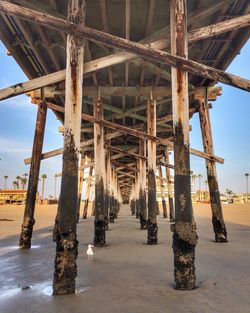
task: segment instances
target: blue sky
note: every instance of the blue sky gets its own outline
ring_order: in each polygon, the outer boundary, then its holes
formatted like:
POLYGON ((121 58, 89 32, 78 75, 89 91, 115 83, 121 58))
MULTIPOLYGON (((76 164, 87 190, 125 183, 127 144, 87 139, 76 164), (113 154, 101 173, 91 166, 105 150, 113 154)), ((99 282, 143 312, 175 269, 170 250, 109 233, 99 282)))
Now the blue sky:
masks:
MULTIPOLYGON (((213 104, 213 109, 210 110, 215 150, 215 154, 225 158, 225 165, 217 165, 217 168, 221 191, 225 191, 226 187, 236 192, 241 192, 245 191, 245 180, 244 173, 250 172, 250 95, 246 92, 223 84, 223 94, 213 104)), ((12 183, 17 175, 21 176, 25 172, 29 173, 29 167, 24 164, 23 159, 30 156, 32 147, 37 107, 32 104, 27 96, 20 96, 0 102, 0 189, 4 186, 3 175, 9 176, 8 182, 8 186, 12 188, 12 183)), ((27 78, 15 62, 11 56, 7 56, 5 47, 0 42, 0 66, 1 70, 0 83, 0 89, 26 80, 27 78)), ((57 130, 60 123, 49 109, 48 112, 43 152, 62 147, 63 143, 63 137, 57 130)), ((61 172, 61 155, 47 160, 42 161, 41 169, 40 173, 49 175, 45 187, 45 195, 54 195, 54 174, 61 172)), ((241 76, 250 79, 250 67, 249 63, 250 49, 250 40, 228 69, 227 71, 241 76)), ((203 150, 198 116, 197 113, 191 120, 192 130, 190 134, 191 147, 198 149, 203 150)), ((200 173, 203 175, 202 183, 206 180, 205 163, 203 159, 191 156, 191 168, 196 174, 200 173)))

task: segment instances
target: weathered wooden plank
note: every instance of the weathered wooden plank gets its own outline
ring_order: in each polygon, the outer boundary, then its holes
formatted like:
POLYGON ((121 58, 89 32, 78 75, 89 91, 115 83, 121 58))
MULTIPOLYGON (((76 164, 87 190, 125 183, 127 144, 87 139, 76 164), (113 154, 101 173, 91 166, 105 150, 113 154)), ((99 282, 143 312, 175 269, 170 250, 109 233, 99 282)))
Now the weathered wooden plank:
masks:
POLYGON ((36 125, 33 143, 33 149, 32 153, 30 170, 29 174, 29 178, 27 194, 27 198, 25 206, 23 221, 21 231, 19 242, 19 247, 23 249, 27 249, 31 247, 31 241, 33 230, 33 226, 35 222, 34 215, 38 184, 40 167, 41 158, 45 127, 47 111, 47 107, 45 103, 41 102, 37 108, 37 116, 36 125))
MULTIPOLYGON (((215 235, 215 242, 227 242, 227 232, 226 227, 223 216, 222 206, 221 204, 219 187, 215 162, 210 160, 206 160, 207 177, 210 195, 210 200, 212 211, 212 219, 213 227, 215 235)), ((208 153, 214 153, 211 124, 210 119, 208 104, 208 94, 206 94, 205 97, 200 99, 199 112, 200 122, 204 151, 208 153)))
MULTIPOLYGON (((63 166, 62 173, 61 190, 59 204, 58 208, 59 212, 58 217, 58 232, 56 238, 56 242, 57 246, 55 260, 55 268, 53 286, 53 294, 67 294, 75 292, 75 279, 77 275, 77 270, 76 259, 78 252, 78 244, 76 232, 78 181, 78 174, 80 147, 80 138, 82 102, 82 84, 84 51, 84 41, 70 33, 67 37, 66 85, 65 103, 64 134, 63 166)), ((83 27, 85 20, 85 0, 70 0, 68 3, 68 15, 69 23, 76 23, 83 27)))
POLYGON ((225 72, 185 58, 180 56, 157 50, 139 43, 132 42, 128 40, 102 32, 86 27, 81 27, 73 23, 70 23, 62 19, 56 18, 52 16, 39 13, 39 12, 14 5, 4 1, 0 1, 0 8, 4 13, 14 15, 20 18, 29 20, 29 21, 52 28, 56 30, 63 31, 69 34, 73 34, 77 36, 83 36, 91 40, 100 42, 104 44, 136 54, 147 59, 169 65, 173 67, 177 67, 190 72, 190 73, 210 79, 214 81, 219 81, 228 85, 236 87, 245 90, 250 91, 250 81, 246 79, 225 72))
MULTIPOLYGON (((195 252, 195 248, 198 238, 192 223, 192 203, 191 194, 189 142, 189 106, 188 83, 188 74, 185 68, 171 68, 172 79, 172 106, 173 118, 174 140, 174 158, 175 174, 174 178, 175 200, 175 223, 171 229, 173 233, 174 271, 174 276, 176 285, 176 289, 190 290, 195 288, 195 269, 194 264, 195 252)), ((171 53, 186 58, 188 54, 187 35, 187 11, 186 0, 170 0, 171 45, 171 53)))

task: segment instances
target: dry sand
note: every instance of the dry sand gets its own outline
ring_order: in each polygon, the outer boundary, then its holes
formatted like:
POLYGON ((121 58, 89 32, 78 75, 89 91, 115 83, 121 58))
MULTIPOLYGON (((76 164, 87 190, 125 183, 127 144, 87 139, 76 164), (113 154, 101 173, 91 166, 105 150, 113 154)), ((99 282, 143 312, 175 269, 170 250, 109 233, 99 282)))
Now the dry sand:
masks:
POLYGON ((93 218, 81 220, 78 226, 79 253, 78 258, 78 275, 77 279, 78 293, 73 295, 54 297, 50 295, 50 289, 52 282, 55 245, 52 241, 51 234, 57 206, 38 206, 36 210, 36 222, 33 240, 33 249, 26 251, 20 251, 17 246, 23 212, 23 206, 10 205, 6 206, 0 206, 0 312, 5 313, 37 313, 41 312, 52 313, 66 312, 77 313, 108 313, 148 313, 184 312, 227 313, 250 313, 250 205, 224 205, 224 215, 229 235, 229 244, 215 244, 211 223, 211 213, 209 205, 195 205, 195 213, 199 240, 196 251, 196 261, 197 289, 193 291, 176 291, 173 287, 173 255, 171 247, 172 240, 168 220, 159 217, 159 246, 146 246, 146 232, 139 230, 138 221, 130 215, 129 206, 123 206, 118 220, 112 225, 107 233, 107 240, 108 246, 103 248, 94 248, 94 260, 88 262, 86 252, 88 243, 92 243, 93 235, 93 218), (31 288, 22 290, 26 285, 31 288), (11 221, 1 221, 1 219, 8 219, 11 221))

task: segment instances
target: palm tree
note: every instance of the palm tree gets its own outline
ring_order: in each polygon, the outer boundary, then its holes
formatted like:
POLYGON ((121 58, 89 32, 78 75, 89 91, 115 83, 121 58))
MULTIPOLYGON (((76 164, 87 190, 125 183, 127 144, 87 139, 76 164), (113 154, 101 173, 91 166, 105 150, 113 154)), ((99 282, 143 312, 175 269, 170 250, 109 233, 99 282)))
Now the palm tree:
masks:
POLYGON ((199 180, 199 190, 201 190, 201 178, 204 176, 202 174, 198 174, 197 177, 199 180))
POLYGON ((192 175, 191 179, 192 177, 193 190, 195 193, 195 181, 197 177, 197 175, 196 174, 192 174, 192 175))
POLYGON ((42 182, 42 200, 44 197, 44 186, 45 180, 47 177, 46 173, 45 175, 44 173, 42 176, 41 174, 42 182))
POLYGON ((14 189, 15 191, 17 188, 17 184, 18 186, 17 181, 13 181, 13 184, 12 182, 14 189))
POLYGON ((3 177, 5 181, 4 184, 4 189, 6 189, 8 176, 6 175, 3 177))
POLYGON ((24 190, 25 188, 26 190, 27 178, 23 177, 24 178, 21 178, 22 189, 24 190))
POLYGON ((246 195, 247 193, 246 198, 246 203, 248 203, 248 178, 250 174, 249 173, 245 173, 246 181, 246 195))
POLYGON ((226 189, 226 193, 228 196, 230 204, 231 202, 231 196, 234 194, 232 190, 228 189, 226 189))
POLYGON ((205 180, 204 182, 206 187, 205 188, 206 192, 208 188, 208 180, 205 180))
POLYGON ((20 184, 21 177, 20 176, 16 176, 17 188, 18 190, 20 186, 20 184))

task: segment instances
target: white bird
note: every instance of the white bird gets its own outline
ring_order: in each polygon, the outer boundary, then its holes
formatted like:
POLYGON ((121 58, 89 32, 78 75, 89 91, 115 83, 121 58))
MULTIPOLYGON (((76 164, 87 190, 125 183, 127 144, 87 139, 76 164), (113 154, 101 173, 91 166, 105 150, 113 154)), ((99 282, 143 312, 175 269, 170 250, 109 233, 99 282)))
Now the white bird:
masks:
POLYGON ((93 254, 94 254, 92 249, 94 246, 90 244, 89 243, 88 248, 86 253, 88 256, 88 260, 92 260, 93 256, 93 254))

